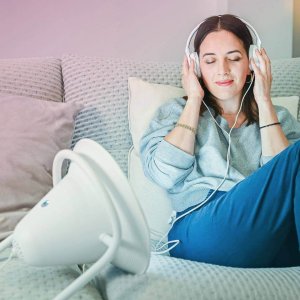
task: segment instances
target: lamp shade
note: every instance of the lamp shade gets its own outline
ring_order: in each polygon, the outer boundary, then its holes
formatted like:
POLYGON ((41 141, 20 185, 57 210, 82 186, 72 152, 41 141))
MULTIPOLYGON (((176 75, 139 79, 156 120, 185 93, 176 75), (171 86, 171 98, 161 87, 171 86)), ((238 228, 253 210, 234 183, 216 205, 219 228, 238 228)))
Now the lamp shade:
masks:
POLYGON ((150 244, 149 229, 142 211, 125 175, 110 154, 96 142, 89 139, 82 139, 75 146, 73 150, 62 150, 56 155, 53 165, 53 180, 54 186, 18 224, 15 229, 12 240, 14 249, 25 262, 31 265, 39 266, 80 264, 96 262, 103 256, 113 241, 117 239, 117 244, 115 252, 110 262, 123 270, 134 273, 144 273, 148 266, 150 257, 150 244), (61 172, 62 163, 65 159, 71 161, 68 172, 62 179, 61 172))

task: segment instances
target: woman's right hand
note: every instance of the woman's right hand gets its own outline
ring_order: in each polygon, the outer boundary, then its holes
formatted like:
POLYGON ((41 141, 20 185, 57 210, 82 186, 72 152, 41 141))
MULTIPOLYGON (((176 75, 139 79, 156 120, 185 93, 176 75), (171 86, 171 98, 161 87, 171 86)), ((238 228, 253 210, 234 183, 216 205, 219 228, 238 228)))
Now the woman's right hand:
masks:
POLYGON ((195 74, 194 70, 194 66, 195 64, 193 59, 190 59, 191 63, 189 67, 188 59, 186 55, 184 55, 184 58, 182 68, 182 85, 186 93, 187 93, 188 99, 193 98, 199 98, 203 99, 204 95, 204 91, 200 84, 196 74, 195 74))

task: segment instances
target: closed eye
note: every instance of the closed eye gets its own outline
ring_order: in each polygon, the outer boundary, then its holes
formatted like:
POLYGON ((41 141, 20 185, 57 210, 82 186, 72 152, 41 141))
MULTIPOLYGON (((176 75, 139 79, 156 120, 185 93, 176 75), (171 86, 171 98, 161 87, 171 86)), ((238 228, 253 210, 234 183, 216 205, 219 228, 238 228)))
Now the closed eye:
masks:
MULTIPOLYGON (((230 61, 239 61, 242 59, 240 58, 237 58, 233 59, 227 59, 230 61)), ((216 61, 207 61, 204 63, 209 64, 211 64, 215 62, 216 61)))

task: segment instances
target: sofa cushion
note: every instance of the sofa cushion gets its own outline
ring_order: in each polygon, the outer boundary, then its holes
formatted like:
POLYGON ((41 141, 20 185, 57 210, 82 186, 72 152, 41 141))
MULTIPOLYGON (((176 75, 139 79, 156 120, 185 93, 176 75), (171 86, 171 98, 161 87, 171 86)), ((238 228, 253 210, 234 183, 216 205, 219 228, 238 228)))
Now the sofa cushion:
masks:
POLYGON ((66 103, 38 100, 33 98, 22 96, 17 96, 6 94, 0 94, 0 103, 1 107, 0 114, 0 138, 1 142, 0 153, 1 166, 0 173, 0 239, 8 235, 14 228, 16 224, 27 212, 31 208, 49 191, 52 186, 52 165, 55 154, 61 149, 70 147, 73 131, 75 114, 80 110, 80 105, 72 103, 66 103))
POLYGON ((22 58, 0 59, 0 93, 5 93, 10 94, 27 96, 39 99, 55 101, 63 101, 63 87, 61 71, 61 60, 56 58, 48 58, 22 58))
POLYGON ((184 299, 211 300, 269 300, 273 299, 282 300, 286 299, 293 300, 299 299, 300 291, 300 267, 280 268, 236 268, 191 261, 167 256, 153 255, 151 258, 149 267, 146 273, 141 275, 135 275, 129 274, 118 269, 112 265, 107 266, 98 276, 98 284, 109 300, 137 299, 141 300, 156 299, 180 300, 184 299))
MULTIPOLYGON (((12 300, 32 300, 53 299, 81 274, 80 270, 76 265, 68 266, 60 266, 38 267, 27 265, 20 259, 15 258, 9 261, 7 265, 1 270, 0 283, 1 299, 12 300)), ((77 300, 101 300, 103 299, 100 293, 96 287, 94 281, 91 281, 68 299, 77 300)), ((1 265, 5 263, 4 259, 9 256, 11 252, 11 248, 7 248, 1 255, 0 259, 1 265)))

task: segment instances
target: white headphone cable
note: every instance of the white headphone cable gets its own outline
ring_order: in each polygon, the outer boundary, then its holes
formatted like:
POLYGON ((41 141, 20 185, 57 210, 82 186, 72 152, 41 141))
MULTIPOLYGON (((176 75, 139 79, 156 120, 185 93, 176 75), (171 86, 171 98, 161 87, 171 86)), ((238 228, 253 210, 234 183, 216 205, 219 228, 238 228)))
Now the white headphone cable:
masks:
POLYGON ((155 250, 150 252, 156 255, 163 254, 169 251, 178 245, 180 241, 178 240, 174 240, 163 243, 163 245, 161 246, 157 246, 162 243, 162 241, 168 234, 172 228, 175 222, 182 218, 188 214, 204 205, 215 193, 222 185, 225 181, 229 170, 230 162, 230 154, 231 136, 230 136, 233 129, 237 122, 239 114, 240 114, 244 100, 244 99, 250 88, 253 82, 254 77, 251 73, 251 80, 250 84, 242 98, 240 107, 236 116, 235 121, 232 127, 229 132, 229 133, 220 126, 215 119, 212 114, 210 110, 204 101, 202 101, 203 103, 206 107, 209 113, 216 124, 221 130, 227 134, 229 138, 228 142, 227 157, 227 162, 225 176, 224 176, 222 181, 217 188, 213 191, 211 195, 196 206, 178 217, 179 218, 172 219, 171 223, 171 227, 169 229, 161 238, 156 244, 155 246, 155 250), (158 251, 163 248, 170 243, 176 243, 169 248, 168 248, 162 251, 158 251))

